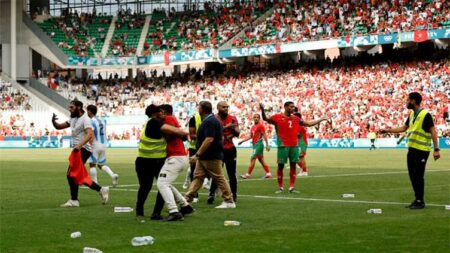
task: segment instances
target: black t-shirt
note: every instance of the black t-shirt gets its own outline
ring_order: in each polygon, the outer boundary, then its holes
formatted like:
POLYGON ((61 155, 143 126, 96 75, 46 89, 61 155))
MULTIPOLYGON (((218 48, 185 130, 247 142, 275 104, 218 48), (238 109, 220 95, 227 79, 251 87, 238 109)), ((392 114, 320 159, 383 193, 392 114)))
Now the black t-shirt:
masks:
MULTIPOLYGON (((425 116, 422 126, 422 128, 425 132, 430 133, 430 128, 434 126, 434 123, 432 117, 430 113, 427 113, 425 116)), ((405 123, 406 126, 409 127, 409 117, 408 117, 405 123)))
POLYGON ((194 116, 190 118, 189 123, 189 128, 195 128, 196 127, 196 123, 195 116, 194 116))
POLYGON ((212 114, 208 114, 203 120, 197 132, 197 138, 196 149, 198 150, 204 141, 208 137, 213 137, 214 139, 210 146, 199 158, 201 160, 223 160, 223 127, 219 120, 212 114))
POLYGON ((145 133, 146 136, 153 139, 159 139, 163 137, 162 133, 160 130, 163 124, 160 120, 153 118, 151 120, 147 122, 145 133))

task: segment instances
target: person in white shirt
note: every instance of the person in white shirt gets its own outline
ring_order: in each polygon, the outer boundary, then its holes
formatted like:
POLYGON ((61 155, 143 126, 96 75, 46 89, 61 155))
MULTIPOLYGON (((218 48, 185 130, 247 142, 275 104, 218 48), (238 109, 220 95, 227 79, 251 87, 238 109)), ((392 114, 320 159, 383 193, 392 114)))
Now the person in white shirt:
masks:
MULTIPOLYGON (((52 122, 53 126, 58 130, 69 128, 71 128, 72 138, 73 152, 81 152, 81 157, 83 165, 91 155, 92 149, 90 142, 93 136, 92 125, 90 120, 83 109, 83 103, 77 100, 74 100, 70 102, 69 110, 70 114, 70 120, 62 123, 56 123, 57 116, 53 113, 52 122)), ((65 203, 60 206, 63 207, 79 207, 78 192, 79 186, 76 182, 76 180, 70 173, 70 166, 69 168, 67 177, 70 188, 71 198, 65 203)), ((109 187, 102 187, 95 182, 90 183, 84 182, 89 188, 100 193, 103 205, 107 203, 109 195, 109 187)))
POLYGON ((88 160, 90 167, 90 175, 92 180, 98 183, 96 167, 105 172, 111 177, 113 187, 116 187, 118 183, 118 179, 119 175, 113 172, 110 167, 106 165, 106 150, 107 146, 106 127, 106 122, 96 117, 97 112, 98 108, 94 105, 90 105, 86 107, 87 113, 91 121, 93 128, 93 133, 94 137, 92 140, 92 154, 88 160))

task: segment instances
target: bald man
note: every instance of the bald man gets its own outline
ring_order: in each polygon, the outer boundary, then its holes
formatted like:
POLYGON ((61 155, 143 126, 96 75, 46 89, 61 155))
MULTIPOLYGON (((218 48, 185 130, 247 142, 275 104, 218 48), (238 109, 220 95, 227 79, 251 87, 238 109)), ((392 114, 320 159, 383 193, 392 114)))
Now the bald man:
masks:
MULTIPOLYGON (((230 187, 233 195, 234 202, 238 201, 237 200, 237 177, 236 173, 237 161, 236 162, 237 155, 237 151, 232 139, 240 135, 240 131, 237 118, 229 114, 228 115, 229 106, 227 102, 223 101, 217 104, 218 115, 216 113, 216 118, 220 121, 224 129, 223 135, 224 137, 223 164, 225 164, 229 180, 230 187)), ((208 204, 212 204, 214 202, 214 198, 217 186, 213 180, 211 186, 209 196, 207 202, 208 204)))

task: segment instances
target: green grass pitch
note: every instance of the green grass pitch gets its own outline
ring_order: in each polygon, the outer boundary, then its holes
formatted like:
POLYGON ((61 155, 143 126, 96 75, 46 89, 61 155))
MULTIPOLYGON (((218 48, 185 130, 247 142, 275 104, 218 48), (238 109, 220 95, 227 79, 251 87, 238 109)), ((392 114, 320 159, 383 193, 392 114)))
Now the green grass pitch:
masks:
MULTIPOLYGON (((134 206, 136 200, 137 180, 134 165, 136 149, 110 149, 107 156, 110 167, 120 175, 119 187, 110 189, 110 203, 101 206, 99 194, 87 189, 79 189, 80 208, 65 209, 58 206, 69 199, 69 191, 65 176, 69 150, 47 149, 18 149, 14 150, 0 150, 0 253, 17 252, 81 252, 84 246, 97 248, 106 253, 119 252, 345 252, 450 252, 450 210, 445 210, 444 205, 450 205, 450 150, 443 150, 441 159, 436 162, 430 157, 425 178, 426 182, 425 192, 426 208, 422 210, 410 210, 403 207, 414 199, 406 168, 406 150, 383 149, 374 151, 364 150, 342 150, 308 149, 307 161, 310 177, 298 178, 296 184, 299 194, 274 194, 277 187, 276 180, 260 180, 264 174, 261 166, 257 164, 251 180, 238 180, 239 197, 236 209, 217 210, 213 207, 222 201, 218 196, 213 206, 206 204, 206 190, 201 191, 200 202, 193 205, 197 211, 180 222, 165 223, 147 220, 143 225, 136 222, 134 213, 113 213, 114 206, 134 206), (156 239, 153 245, 134 247, 130 243, 133 236, 151 235, 156 239), (224 227, 224 220, 236 220, 242 222, 240 227, 224 227), (367 214, 369 208, 382 208, 383 214, 367 214), (340 196, 345 193, 354 193, 356 198, 346 200, 340 196), (70 233, 81 230, 82 236, 75 239, 70 238, 70 233)), ((238 174, 246 173, 249 160, 250 149, 238 149, 238 174)), ((275 149, 265 154, 272 173, 276 174, 275 149)), ((155 184, 146 203, 146 216, 151 214, 155 197, 155 184)), ((110 177, 99 171, 99 180, 101 185, 111 185, 110 177)), ((184 193, 181 185, 185 176, 184 172, 177 180, 177 188, 184 193)), ((289 170, 285 169, 285 189, 288 185, 289 170)))

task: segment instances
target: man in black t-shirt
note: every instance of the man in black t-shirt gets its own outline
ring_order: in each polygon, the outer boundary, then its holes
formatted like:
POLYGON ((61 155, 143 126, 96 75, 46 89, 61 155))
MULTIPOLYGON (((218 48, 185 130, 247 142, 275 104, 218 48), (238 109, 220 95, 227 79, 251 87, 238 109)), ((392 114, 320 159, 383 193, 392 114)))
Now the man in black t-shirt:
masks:
POLYGON ((230 188, 223 174, 222 168, 223 150, 223 127, 219 120, 212 113, 212 106, 210 102, 202 101, 199 105, 199 113, 202 118, 202 122, 197 132, 197 140, 196 147, 197 151, 195 155, 191 157, 190 162, 196 164, 193 180, 186 195, 186 200, 191 203, 196 194, 201 187, 207 174, 209 174, 221 191, 224 202, 215 208, 235 208, 236 206, 233 199, 230 188))
POLYGON ((415 195, 415 199, 411 204, 405 207, 412 209, 422 209, 425 207, 424 196, 424 175, 426 163, 431 149, 431 141, 433 141, 434 147, 433 157, 436 161, 440 156, 436 130, 434 124, 431 114, 424 109, 421 108, 420 105, 422 98, 420 94, 416 92, 413 92, 408 95, 407 104, 407 108, 413 110, 403 126, 395 128, 379 130, 379 133, 399 133, 408 131, 408 144, 407 165, 410 179, 415 195))

